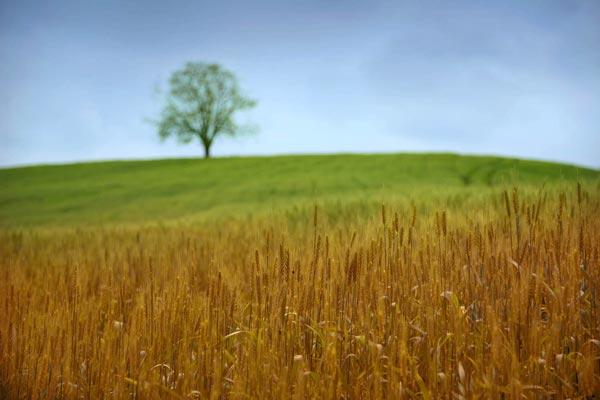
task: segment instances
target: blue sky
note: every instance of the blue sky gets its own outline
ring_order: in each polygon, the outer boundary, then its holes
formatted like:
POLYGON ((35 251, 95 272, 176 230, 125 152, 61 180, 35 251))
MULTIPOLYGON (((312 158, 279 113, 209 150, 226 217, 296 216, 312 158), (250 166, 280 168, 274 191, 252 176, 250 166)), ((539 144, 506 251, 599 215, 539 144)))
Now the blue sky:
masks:
POLYGON ((155 127, 146 120, 158 118, 170 74, 188 61, 217 62, 236 73, 246 93, 258 100, 258 106, 238 120, 260 126, 257 136, 217 141, 213 147, 214 156, 302 153, 447 151, 474 154, 495 154, 561 161, 600 168, 600 2, 595 0, 563 1, 358 1, 354 0, 288 1, 24 1, 0 3, 0 166, 94 160, 202 156, 201 144, 180 145, 173 141, 160 142, 155 127))

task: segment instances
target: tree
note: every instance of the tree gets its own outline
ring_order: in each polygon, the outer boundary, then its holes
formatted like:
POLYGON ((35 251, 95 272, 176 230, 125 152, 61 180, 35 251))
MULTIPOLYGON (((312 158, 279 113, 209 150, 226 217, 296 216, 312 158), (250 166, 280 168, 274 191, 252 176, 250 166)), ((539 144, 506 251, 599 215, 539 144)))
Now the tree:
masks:
POLYGON ((194 63, 186 63, 184 68, 173 73, 169 81, 170 87, 167 98, 167 103, 161 114, 161 119, 158 123, 159 135, 163 140, 174 135, 181 143, 189 143, 195 138, 199 139, 204 148, 204 158, 210 158, 210 150, 215 138, 225 135, 234 136, 240 134, 240 129, 234 121, 234 113, 239 110, 249 109, 255 106, 255 101, 242 95, 235 75, 229 71, 216 64, 194 63))

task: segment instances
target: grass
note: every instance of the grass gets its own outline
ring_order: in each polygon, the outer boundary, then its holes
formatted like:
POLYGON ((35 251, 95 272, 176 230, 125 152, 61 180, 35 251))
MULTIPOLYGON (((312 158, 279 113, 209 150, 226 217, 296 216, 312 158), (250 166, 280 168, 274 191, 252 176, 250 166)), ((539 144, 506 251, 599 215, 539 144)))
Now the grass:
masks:
POLYGON ((600 172, 565 165, 518 160, 438 154, 434 155, 356 155, 117 162, 0 170, 1 187, 0 270, 0 398, 266 399, 303 398, 356 399, 591 398, 600 391, 600 247, 600 172))
POLYGON ((307 209, 314 204, 347 205, 388 203, 438 195, 442 200, 454 195, 462 199, 492 193, 500 187, 533 183, 550 185, 565 182, 598 180, 600 171, 559 164, 492 157, 461 156, 450 154, 391 154, 385 155, 286 156, 211 159, 207 161, 199 159, 111 162, 0 169, 0 227, 77 226, 123 223, 143 223, 178 220, 197 221, 234 216, 262 215, 296 208, 307 209))

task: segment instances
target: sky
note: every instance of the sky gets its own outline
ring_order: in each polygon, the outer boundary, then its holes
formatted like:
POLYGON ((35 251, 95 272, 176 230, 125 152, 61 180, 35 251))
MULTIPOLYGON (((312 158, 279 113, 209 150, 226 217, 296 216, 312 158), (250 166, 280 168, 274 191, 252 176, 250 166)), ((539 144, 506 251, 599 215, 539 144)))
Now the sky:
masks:
POLYGON ((364 152, 449 152, 499 155, 550 160, 600 168, 600 0, 416 1, 365 1, 351 0, 291 1, 136 1, 116 0, 94 1, 0 1, 0 166, 120 159, 202 157, 200 142, 182 145, 175 140, 160 141, 153 120, 157 120, 165 100, 170 75, 190 61, 218 63, 236 74, 245 93, 259 102, 256 108, 237 117, 240 122, 259 127, 256 136, 217 140, 212 149, 214 156, 364 152))

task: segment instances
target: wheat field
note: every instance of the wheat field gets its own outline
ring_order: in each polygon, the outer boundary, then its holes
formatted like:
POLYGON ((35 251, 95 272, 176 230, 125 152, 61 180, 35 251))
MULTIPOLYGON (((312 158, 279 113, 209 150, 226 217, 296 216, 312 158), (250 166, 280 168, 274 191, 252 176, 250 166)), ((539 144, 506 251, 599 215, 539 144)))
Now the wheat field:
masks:
POLYGON ((207 224, 13 230, 0 232, 0 399, 112 399, 325 398, 329 399, 480 398, 590 398, 600 392, 600 317, 598 307, 600 283, 600 188, 578 186, 567 189, 499 190, 491 200, 474 207, 431 209, 415 198, 413 206, 380 205, 367 219, 333 220, 326 217, 329 210, 317 207, 304 223, 294 227, 282 216, 207 224))

